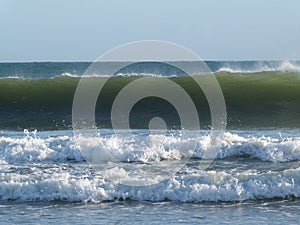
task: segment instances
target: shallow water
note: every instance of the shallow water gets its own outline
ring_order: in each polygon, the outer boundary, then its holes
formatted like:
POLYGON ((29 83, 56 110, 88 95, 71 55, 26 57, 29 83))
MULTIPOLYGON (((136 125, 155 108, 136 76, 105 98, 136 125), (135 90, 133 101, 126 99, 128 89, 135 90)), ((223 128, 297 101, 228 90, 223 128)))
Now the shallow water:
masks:
POLYGON ((45 224, 56 224, 60 223, 73 224, 136 224, 161 224, 165 223, 186 224, 251 224, 255 223, 264 224, 297 224, 300 218, 299 210, 300 206, 299 200, 273 200, 271 201, 264 201, 236 203, 203 203, 199 204, 170 202, 136 202, 132 201, 118 202, 112 202, 97 204, 67 203, 56 202, 20 203, 11 203, 13 202, 0 203, 0 222, 4 224, 28 224, 32 223, 45 224))

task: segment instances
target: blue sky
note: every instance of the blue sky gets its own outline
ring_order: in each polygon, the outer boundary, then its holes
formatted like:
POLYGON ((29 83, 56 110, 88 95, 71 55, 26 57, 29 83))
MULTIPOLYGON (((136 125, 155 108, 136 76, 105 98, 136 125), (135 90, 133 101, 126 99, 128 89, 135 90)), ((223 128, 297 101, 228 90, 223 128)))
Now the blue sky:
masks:
POLYGON ((0 61, 82 61, 93 60, 110 49, 124 43, 141 40, 152 39, 170 41, 184 46, 195 52, 202 58, 206 60, 279 60, 300 59, 300 1, 296 0, 196 0, 118 0, 97 1, 93 0, 25 0, 0 0, 0 26, 1 30, 0 53, 0 61))

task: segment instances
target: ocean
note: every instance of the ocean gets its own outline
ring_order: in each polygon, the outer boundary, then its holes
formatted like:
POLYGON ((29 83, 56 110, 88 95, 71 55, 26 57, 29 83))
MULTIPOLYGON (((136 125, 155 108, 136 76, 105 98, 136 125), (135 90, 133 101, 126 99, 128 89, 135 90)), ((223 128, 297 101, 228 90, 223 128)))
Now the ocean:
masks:
MULTIPOLYGON (((132 66, 126 66, 111 77, 107 74, 87 74, 86 79, 91 82, 101 82, 108 79, 95 104, 95 130, 98 136, 83 137, 84 145, 80 145, 73 131, 72 110, 76 88, 91 62, 48 62, 0 63, 0 222, 4 224, 29 223, 49 224, 62 222, 69 223, 109 224, 126 223, 138 224, 145 223, 159 224, 172 222, 180 224, 243 224, 252 223, 297 224, 300 218, 300 122, 300 61, 206 61, 207 65, 214 74, 224 95, 227 115, 226 129, 219 138, 213 139, 211 132, 214 128, 209 103, 204 92, 195 83, 193 79, 178 68, 155 62, 136 63, 132 66), (128 119, 130 129, 120 129, 116 134, 111 116, 114 101, 122 90, 132 82, 149 76, 152 80, 164 78, 182 87, 194 103, 199 117, 201 129, 181 130, 180 116, 173 105, 153 95, 142 99, 132 107, 128 119), (96 166, 88 160, 84 152, 100 150, 100 162, 96 166), (148 128, 152 118, 162 118, 165 123, 161 130, 148 128), (215 154, 206 154, 210 149, 217 146, 215 154), (113 158, 103 159, 105 154, 113 158)), ((102 62, 104 68, 119 66, 123 62, 102 62)), ((195 62, 177 62, 178 64, 193 68, 195 62)), ((145 81, 141 88, 147 88, 149 84, 145 81)), ((194 76, 206 76, 206 74, 194 74, 194 76)))

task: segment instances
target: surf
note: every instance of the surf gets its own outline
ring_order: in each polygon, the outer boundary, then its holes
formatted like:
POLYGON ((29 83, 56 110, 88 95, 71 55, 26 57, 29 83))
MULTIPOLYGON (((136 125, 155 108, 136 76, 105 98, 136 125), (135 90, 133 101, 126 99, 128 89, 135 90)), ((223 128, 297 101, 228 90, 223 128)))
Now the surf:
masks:
MULTIPOLYGON (((227 108, 229 129, 256 128, 262 129, 267 128, 299 128, 300 108, 299 104, 300 94, 300 83, 299 74, 294 72, 269 72, 254 73, 237 73, 219 72, 215 74, 223 93, 227 108)), ((58 77, 38 79, 26 78, 0 78, 0 105, 1 111, 0 126, 4 129, 21 130, 27 128, 33 128, 41 130, 52 129, 71 129, 71 113, 73 97, 80 78, 71 76, 62 76, 58 77)), ((160 116, 166 119, 168 126, 175 129, 179 127, 178 114, 171 105, 161 99, 153 98, 146 98, 137 103, 131 113, 131 126, 135 129, 144 129, 150 117, 160 116)), ((99 95, 96 110, 96 119, 100 128, 111 128, 110 115, 112 104, 118 93, 129 83, 144 76, 138 75, 130 75, 124 76, 118 75, 110 78, 104 89, 99 95)), ((189 76, 173 76, 166 78, 179 84, 191 97, 197 108, 203 129, 210 127, 210 110, 205 96, 202 91, 189 76)), ((106 77, 87 77, 86 79, 106 79, 106 77)), ((197 76, 206 76, 202 74, 197 76)))

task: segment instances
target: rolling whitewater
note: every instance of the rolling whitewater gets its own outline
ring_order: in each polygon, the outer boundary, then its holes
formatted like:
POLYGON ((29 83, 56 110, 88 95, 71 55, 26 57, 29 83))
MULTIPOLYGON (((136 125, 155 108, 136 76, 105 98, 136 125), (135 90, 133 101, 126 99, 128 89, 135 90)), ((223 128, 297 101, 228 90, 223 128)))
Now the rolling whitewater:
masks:
MULTIPOLYGON (((220 148, 215 156, 205 155, 205 151, 213 144, 210 137, 211 119, 209 106, 204 94, 191 78, 178 69, 164 66, 158 63, 138 64, 133 68, 126 67, 111 77, 99 96, 95 110, 97 127, 101 133, 101 144, 104 149, 117 153, 122 165, 138 168, 143 165, 159 162, 163 165, 169 161, 180 162, 183 158, 179 151, 190 143, 197 143, 191 158, 183 168, 171 178, 152 186, 133 187, 119 185, 118 180, 129 175, 122 168, 112 167, 109 163, 102 165, 102 169, 96 171, 88 165, 74 139, 72 128, 72 104, 75 91, 81 77, 91 63, 87 62, 0 63, 0 128, 3 132, 0 136, 0 200, 4 207, 11 207, 10 202, 17 202, 21 209, 23 204, 49 204, 53 202, 57 204, 99 203, 106 202, 121 210, 123 204, 130 204, 133 210, 137 207, 136 202, 147 202, 143 207, 157 206, 172 207, 183 213, 187 210, 193 212, 205 207, 216 213, 229 207, 236 207, 235 203, 245 204, 253 210, 276 215, 276 206, 281 205, 290 206, 299 209, 300 205, 300 75, 300 62, 296 61, 207 61, 207 65, 214 74, 219 83, 224 95, 227 113, 227 130, 219 141, 220 148), (130 82, 144 76, 165 77, 179 84, 191 97, 196 106, 200 119, 201 131, 191 130, 200 134, 196 139, 183 139, 178 129, 180 125, 180 119, 174 107, 161 99, 147 97, 136 104, 130 114, 130 126, 134 133, 135 142, 114 135, 110 119, 111 107, 118 93, 130 82), (148 129, 149 120, 153 117, 163 117, 169 130, 174 131, 172 135, 159 132, 151 134, 148 129), (206 170, 199 170, 199 163, 214 160, 206 170), (145 140, 150 140, 152 144, 150 148, 143 145, 145 140), (178 203, 196 203, 192 205, 175 205, 178 203), (114 180, 104 178, 107 172, 114 180)), ((85 79, 106 79, 108 74, 89 74, 85 79)), ((107 67, 113 66, 121 62, 108 62, 107 67)), ((86 145, 87 150, 92 146, 93 138, 86 145)), ((187 64, 193 68, 193 62, 178 62, 187 64)), ((194 74, 194 76, 206 76, 206 74, 194 74)), ((92 204, 87 207, 91 209, 96 206, 92 204)), ((196 216, 190 220, 199 220, 196 216)))

